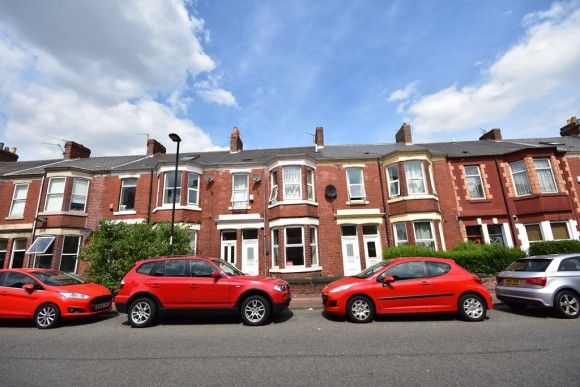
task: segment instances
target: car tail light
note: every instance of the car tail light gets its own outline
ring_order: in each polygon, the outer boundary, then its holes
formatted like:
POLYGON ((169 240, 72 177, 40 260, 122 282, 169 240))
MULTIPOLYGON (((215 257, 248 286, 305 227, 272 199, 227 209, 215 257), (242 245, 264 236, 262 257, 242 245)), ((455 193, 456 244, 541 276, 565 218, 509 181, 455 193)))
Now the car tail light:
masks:
POLYGON ((533 285, 535 285, 543 287, 545 286, 547 281, 547 277, 535 277, 531 278, 527 278, 524 280, 526 284, 533 285))
POLYGON ((124 279, 122 279, 120 285, 119 289, 122 289, 124 287, 125 283, 124 279))

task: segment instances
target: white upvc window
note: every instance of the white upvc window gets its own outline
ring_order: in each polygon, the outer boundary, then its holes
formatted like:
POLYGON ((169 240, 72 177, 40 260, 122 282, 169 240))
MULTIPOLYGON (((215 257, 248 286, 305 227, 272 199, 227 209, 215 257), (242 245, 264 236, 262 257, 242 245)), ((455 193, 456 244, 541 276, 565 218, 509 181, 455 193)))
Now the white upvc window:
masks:
POLYGON ((249 187, 248 183, 249 175, 246 173, 237 173, 233 174, 232 181, 232 195, 231 200, 233 209, 246 209, 249 204, 249 187))
POLYGON ((566 240, 570 239, 570 233, 568 229, 568 225, 567 222, 551 222, 550 225, 553 236, 553 240, 566 240))
POLYGON ((405 161, 404 164, 405 176, 407 184, 408 195, 426 194, 425 174, 422 161, 418 160, 414 160, 410 161, 405 161))
POLYGON ((409 244, 408 243, 408 238, 407 234, 406 223, 404 222, 393 223, 395 242, 396 246, 409 244))
POLYGON ((79 211, 84 212, 86 209, 86 205, 88 194, 89 184, 89 180, 84 178, 79 178, 75 177, 73 180, 72 192, 70 206, 70 211, 79 211))
POLYGON ((78 256, 80 244, 81 236, 65 236, 63 242, 62 252, 60 266, 59 270, 66 272, 75 273, 77 270, 78 260, 78 256))
POLYGON ((44 268, 48 269, 52 268, 53 252, 53 243, 56 237, 52 236, 41 236, 36 238, 36 239, 26 251, 27 254, 31 254, 35 257, 33 266, 36 268, 44 268))
POLYGON ((285 230, 285 258, 286 266, 305 266, 304 251, 304 227, 286 227, 285 230))
POLYGON ((124 178, 121 182, 121 187, 119 207, 119 211, 124 211, 133 210, 135 207, 136 190, 137 182, 137 178, 124 178))
POLYGON ((274 227, 271 231, 272 237, 272 267, 278 268, 279 266, 279 229, 274 227))
POLYGON ((317 266, 319 265, 318 252, 318 245, 317 228, 315 227, 311 227, 310 230, 310 239, 311 255, 312 261, 311 266, 317 266))
POLYGON ((284 166, 283 169, 283 178, 284 200, 298 200, 302 199, 301 178, 301 166, 284 166))
POLYGON ((398 167, 397 163, 387 165, 387 174, 389 186, 389 197, 395 197, 400 196, 400 180, 398 167))
POLYGON ((192 205, 199 205, 199 174, 190 172, 188 175, 188 181, 187 190, 188 188, 187 204, 192 205))
POLYGON ((190 241, 190 245, 191 253, 194 255, 198 254, 197 253, 197 237, 198 231, 196 230, 190 230, 192 229, 188 230, 188 233, 190 241))
POLYGON ((174 196, 175 194, 175 202, 180 205, 181 195, 181 172, 178 171, 177 175, 177 179, 175 179, 175 171, 169 171, 165 173, 164 180, 164 185, 163 204, 173 204, 174 196))
POLYGON ((270 174, 270 185, 271 187, 269 201, 270 204, 274 204, 277 202, 278 188, 278 174, 276 170, 272 170, 270 174))
POLYGON ((465 166, 464 169, 467 188, 470 199, 485 199, 485 193, 482 180, 479 166, 465 166))
POLYGON ((522 196, 531 194, 532 190, 525 164, 526 163, 522 160, 510 163, 509 164, 513 180, 516 190, 517 196, 522 196))
POLYGON ((6 239, 0 239, 0 268, 4 268, 4 264, 6 257, 8 244, 8 240, 6 239))
POLYGON ((307 199, 310 201, 314 201, 315 196, 314 187, 314 170, 310 169, 307 169, 307 199))
POLYGON ((24 212, 27 196, 28 189, 29 185, 27 184, 15 184, 14 189, 10 211, 8 216, 20 216, 24 214, 24 212))
POLYGON ((542 232, 540 224, 528 224, 524 225, 528 239, 529 243, 534 242, 542 241, 544 240, 544 236, 542 232))
POLYGON ((550 161, 550 160, 546 158, 544 159, 534 159, 534 164, 540 187, 540 191, 543 193, 553 193, 558 192, 556 183, 550 161))
POLYGON ((46 197, 45 210, 47 212, 55 212, 62 211, 64 193, 66 178, 64 177, 53 177, 49 179, 47 193, 46 197))
POLYGON ((364 186, 364 180, 362 168, 354 167, 350 168, 346 168, 349 198, 351 200, 365 200, 366 196, 364 186))
POLYGON ((432 222, 428 221, 417 221, 419 222, 414 222, 415 242, 416 245, 423 245, 432 249, 436 249, 432 222))

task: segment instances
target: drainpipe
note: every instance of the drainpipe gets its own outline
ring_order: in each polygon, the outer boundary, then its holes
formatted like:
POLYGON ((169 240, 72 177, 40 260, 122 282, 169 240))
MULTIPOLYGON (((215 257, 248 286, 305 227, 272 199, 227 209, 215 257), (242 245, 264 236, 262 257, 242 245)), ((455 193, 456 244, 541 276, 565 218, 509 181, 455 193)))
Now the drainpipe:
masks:
POLYGON ((149 194, 148 201, 147 220, 147 224, 149 224, 152 222, 150 221, 151 215, 152 198, 153 184, 153 177, 154 173, 153 168, 150 173, 150 179, 149 194))
POLYGON ((383 168, 381 166, 380 159, 381 158, 377 159, 377 164, 379 171, 379 175, 381 191, 381 199, 383 206, 384 215, 385 222, 386 242, 387 242, 385 247, 389 247, 389 235, 390 227, 387 212, 388 208, 387 203, 385 196, 384 184, 383 180, 383 176, 382 172, 383 168))
POLYGON ((264 270, 264 275, 268 276, 269 267, 269 263, 267 245, 266 241, 269 234, 268 220, 267 215, 268 217, 269 188, 265 180, 265 175, 266 165, 264 165, 262 171, 261 176, 262 174, 261 180, 263 183, 263 206, 264 226, 263 249, 263 253, 265 260, 264 270))
MULTIPOLYGON (((45 176, 46 178, 46 172, 44 172, 41 181, 38 198, 35 215, 33 220, 32 237, 31 244, 34 240, 36 231, 36 226, 38 215, 39 214, 41 198, 44 186, 45 176)), ((30 255, 29 258, 28 267, 32 267, 30 260, 30 255)))
POLYGON ((498 160, 496 158, 495 161, 496 168, 500 182, 500 186, 501 188, 504 201, 508 214, 508 220, 510 225, 510 229, 514 246, 515 247, 522 247, 517 245, 517 240, 515 230, 516 229, 512 211, 511 211, 505 186, 502 180, 502 175, 498 160))

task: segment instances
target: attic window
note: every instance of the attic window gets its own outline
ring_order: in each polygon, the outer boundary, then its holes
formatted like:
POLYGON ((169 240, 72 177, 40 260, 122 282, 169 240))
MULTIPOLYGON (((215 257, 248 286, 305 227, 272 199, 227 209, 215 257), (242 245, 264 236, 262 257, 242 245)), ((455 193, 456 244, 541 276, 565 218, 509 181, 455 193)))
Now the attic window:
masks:
POLYGON ((564 143, 554 142, 545 142, 541 141, 540 144, 549 145, 557 146, 561 145, 561 146, 565 145, 564 143))
POLYGON ((252 158, 246 158, 244 159, 241 160, 245 162, 252 161, 254 160, 252 158))
POLYGON ((465 151, 462 151, 463 154, 467 154, 470 152, 463 150, 465 151))

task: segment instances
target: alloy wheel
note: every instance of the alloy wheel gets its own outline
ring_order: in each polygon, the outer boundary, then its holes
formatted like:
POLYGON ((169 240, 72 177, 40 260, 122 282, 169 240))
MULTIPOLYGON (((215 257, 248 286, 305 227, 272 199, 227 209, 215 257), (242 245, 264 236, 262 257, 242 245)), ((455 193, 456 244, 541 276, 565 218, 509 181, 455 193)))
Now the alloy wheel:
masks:
POLYGON ((46 305, 41 308, 38 312, 37 317, 37 322, 39 327, 44 328, 51 326, 55 322, 57 314, 55 307, 50 305, 46 305))
POLYGON ((357 319, 358 320, 362 321, 366 320, 369 316, 371 312, 371 310, 370 305, 365 301, 360 299, 356 299, 352 304, 351 309, 353 317, 357 319))
POLYGON ((246 306, 244 310, 245 315, 247 320, 252 323, 257 323, 261 321, 264 317, 266 313, 266 309, 264 304, 258 300, 251 300, 246 306))
POLYGON ((481 301, 477 298, 473 297, 470 297, 465 299, 463 303, 463 309, 466 315, 471 319, 479 319, 483 315, 484 311, 484 307, 481 301))
POLYGON ((579 309, 580 308, 579 301, 577 297, 570 293, 564 293, 559 299, 559 305, 562 312, 571 317, 578 315, 579 309))
POLYGON ((143 301, 138 303, 132 308, 131 313, 131 318, 135 324, 142 324, 146 322, 150 318, 152 311, 149 303, 143 301))

